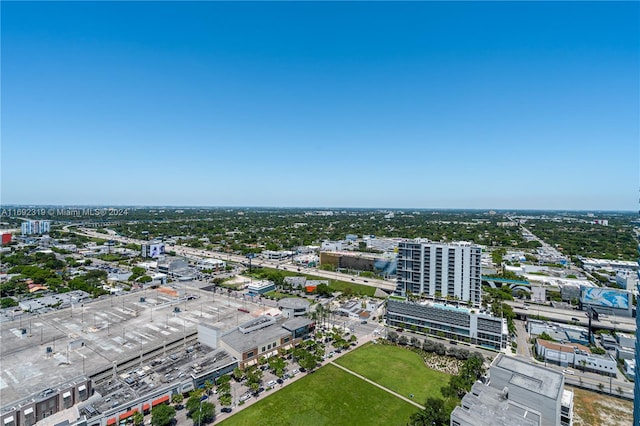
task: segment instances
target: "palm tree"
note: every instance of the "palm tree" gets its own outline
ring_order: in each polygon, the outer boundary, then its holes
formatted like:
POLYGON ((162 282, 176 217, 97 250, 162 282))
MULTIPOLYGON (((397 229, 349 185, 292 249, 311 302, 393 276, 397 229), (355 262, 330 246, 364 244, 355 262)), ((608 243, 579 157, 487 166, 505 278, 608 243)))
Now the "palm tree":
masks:
POLYGON ((204 388, 207 395, 210 395, 211 391, 213 387, 213 382, 210 380, 206 380, 204 384, 204 388))
POLYGON ((176 393, 172 395, 171 400, 174 404, 179 404, 183 402, 184 398, 184 396, 180 393, 176 393))

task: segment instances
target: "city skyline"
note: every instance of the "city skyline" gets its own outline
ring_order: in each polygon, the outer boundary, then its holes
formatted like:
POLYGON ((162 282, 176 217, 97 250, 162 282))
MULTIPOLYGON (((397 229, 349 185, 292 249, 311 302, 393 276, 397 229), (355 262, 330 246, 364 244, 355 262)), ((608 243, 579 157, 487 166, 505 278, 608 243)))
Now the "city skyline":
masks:
POLYGON ((4 2, 2 8, 2 204, 223 206, 534 210, 637 210, 639 180, 639 3, 186 3, 20 3, 4 2))

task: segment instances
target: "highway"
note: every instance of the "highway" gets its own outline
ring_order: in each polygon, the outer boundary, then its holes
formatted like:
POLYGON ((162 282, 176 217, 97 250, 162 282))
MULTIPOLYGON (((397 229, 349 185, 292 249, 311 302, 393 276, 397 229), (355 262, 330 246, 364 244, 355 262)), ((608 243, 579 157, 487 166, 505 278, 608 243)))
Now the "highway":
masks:
MULTIPOLYGON (((526 308, 522 301, 505 301, 513 308, 515 313, 520 317, 529 316, 541 316, 553 321, 564 323, 571 323, 586 327, 588 326, 588 318, 584 311, 569 309, 555 308, 551 306, 529 303, 526 308)), ((598 321, 592 321, 592 326, 598 329, 603 329, 620 331, 628 333, 635 333, 636 329, 635 319, 627 317, 600 315, 598 321)))
MULTIPOLYGON (((301 273, 318 276, 324 278, 354 283, 378 288, 388 291, 393 291, 396 287, 395 281, 391 281, 369 278, 363 278, 337 272, 330 271, 326 271, 316 268, 301 268, 301 273)), ((178 255, 189 257, 207 258, 214 258, 230 262, 243 263, 247 263, 248 259, 245 256, 221 252, 211 251, 175 245, 167 245, 166 250, 174 251, 178 255)), ((150 242, 112 234, 108 235, 84 228, 80 228, 75 231, 79 234, 94 238, 109 239, 126 244, 132 243, 137 244, 147 244, 150 242)), ((290 262, 273 261, 257 257, 251 260, 253 265, 267 267, 275 269, 282 269, 290 271, 296 271, 298 266, 290 262)), ((69 227, 74 225, 69 225, 64 227, 65 231, 69 231, 69 227)))

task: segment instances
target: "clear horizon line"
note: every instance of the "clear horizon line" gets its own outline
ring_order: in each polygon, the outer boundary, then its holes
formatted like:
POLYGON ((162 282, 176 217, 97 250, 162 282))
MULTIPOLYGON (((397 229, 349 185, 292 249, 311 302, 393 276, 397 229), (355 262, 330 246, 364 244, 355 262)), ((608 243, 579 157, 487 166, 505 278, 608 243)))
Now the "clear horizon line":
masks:
POLYGON ((212 209, 287 209, 344 210, 388 210, 441 211, 482 211, 486 210, 503 212, 514 211, 525 211, 556 212, 560 211, 575 212, 610 212, 633 213, 637 210, 611 209, 601 209, 595 208, 591 209, 551 208, 493 208, 489 207, 479 208, 443 207, 378 207, 366 206, 360 207, 328 206, 277 206, 255 205, 199 205, 159 204, 155 205, 125 204, 45 204, 23 203, 1 203, 0 209, 7 207, 48 207, 71 208, 77 207, 120 208, 137 208, 146 209, 165 208, 178 209, 182 208, 193 209, 197 208, 212 209))

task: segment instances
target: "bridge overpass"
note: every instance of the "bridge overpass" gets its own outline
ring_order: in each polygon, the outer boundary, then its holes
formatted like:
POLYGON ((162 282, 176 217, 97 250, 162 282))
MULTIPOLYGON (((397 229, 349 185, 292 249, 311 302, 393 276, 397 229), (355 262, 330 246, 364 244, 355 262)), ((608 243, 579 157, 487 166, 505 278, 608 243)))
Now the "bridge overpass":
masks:
MULTIPOLYGON (((573 324, 587 327, 589 321, 586 312, 579 310, 559 308, 555 308, 551 306, 538 304, 530 304, 525 306, 522 301, 506 301, 513 309, 515 314, 520 318, 524 318, 532 316, 536 317, 540 316, 556 322, 562 323, 573 324)), ((634 318, 600 314, 599 321, 592 321, 592 327, 596 329, 602 329, 632 333, 636 333, 636 326, 634 318)))

